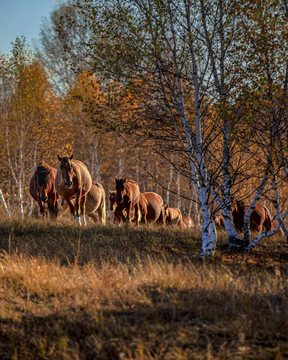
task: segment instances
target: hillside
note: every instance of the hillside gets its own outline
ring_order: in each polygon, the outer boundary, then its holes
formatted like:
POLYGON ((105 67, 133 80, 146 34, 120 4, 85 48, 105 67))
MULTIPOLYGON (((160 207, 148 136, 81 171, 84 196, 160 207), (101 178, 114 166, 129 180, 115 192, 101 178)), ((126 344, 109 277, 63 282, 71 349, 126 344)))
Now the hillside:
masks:
POLYGON ((237 254, 229 252, 224 234, 220 236, 215 258, 204 261, 198 258, 201 238, 196 231, 169 230, 160 228, 100 227, 81 228, 68 224, 12 221, 0 223, 0 243, 1 251, 0 274, 1 280, 0 299, 0 359, 220 359, 280 359, 288 356, 287 290, 288 248, 284 241, 276 238, 267 239, 250 253, 237 254))

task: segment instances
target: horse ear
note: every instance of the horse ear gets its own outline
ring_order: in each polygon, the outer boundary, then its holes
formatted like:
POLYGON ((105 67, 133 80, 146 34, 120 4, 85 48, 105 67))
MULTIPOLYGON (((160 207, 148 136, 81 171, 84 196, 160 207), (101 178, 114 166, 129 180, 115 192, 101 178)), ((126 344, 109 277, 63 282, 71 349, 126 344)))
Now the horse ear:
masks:
POLYGON ((72 160, 74 155, 73 153, 69 158, 69 160, 72 160))
POLYGON ((128 180, 128 178, 126 178, 123 180, 123 184, 125 184, 128 180))
POLYGON ((169 207, 168 206, 167 204, 163 204, 165 205, 163 206, 165 210, 169 207))
POLYGON ((57 153, 58 160, 61 162, 62 161, 62 157, 60 157, 57 153))

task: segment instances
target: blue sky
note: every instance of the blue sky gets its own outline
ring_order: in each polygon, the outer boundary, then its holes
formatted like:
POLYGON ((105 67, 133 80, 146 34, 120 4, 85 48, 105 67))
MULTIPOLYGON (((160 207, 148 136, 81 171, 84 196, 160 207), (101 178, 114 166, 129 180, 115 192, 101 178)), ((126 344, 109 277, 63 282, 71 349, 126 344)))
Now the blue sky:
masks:
POLYGON ((57 3, 57 0, 0 0, 0 53, 9 54, 12 48, 11 42, 15 42, 16 36, 24 35, 28 44, 32 45, 32 39, 37 39, 39 34, 41 19, 45 17, 49 18, 49 14, 57 3))

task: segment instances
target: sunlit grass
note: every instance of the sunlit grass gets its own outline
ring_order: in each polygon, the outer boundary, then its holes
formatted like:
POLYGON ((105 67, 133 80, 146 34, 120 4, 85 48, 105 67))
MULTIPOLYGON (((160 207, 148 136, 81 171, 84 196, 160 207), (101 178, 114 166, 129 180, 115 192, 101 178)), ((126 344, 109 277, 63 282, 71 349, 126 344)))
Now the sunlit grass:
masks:
POLYGON ((175 230, 119 227, 89 227, 85 230, 71 224, 11 221, 0 225, 0 237, 2 253, 0 263, 0 359, 205 359, 209 358, 228 359, 280 359, 288 355, 288 338, 287 245, 278 239, 267 240, 251 253, 234 254, 227 251, 227 240, 224 234, 219 237, 219 245, 214 259, 204 261, 198 258, 201 242, 198 232, 175 230))

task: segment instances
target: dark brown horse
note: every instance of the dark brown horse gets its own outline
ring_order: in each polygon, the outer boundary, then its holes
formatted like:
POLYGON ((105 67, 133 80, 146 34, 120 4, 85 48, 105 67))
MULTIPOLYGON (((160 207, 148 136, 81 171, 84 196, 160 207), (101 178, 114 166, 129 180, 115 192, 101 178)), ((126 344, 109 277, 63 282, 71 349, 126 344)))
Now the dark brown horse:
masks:
POLYGON ((165 218, 165 222, 166 224, 171 226, 174 225, 179 225, 183 228, 184 227, 183 222, 181 211, 177 208, 170 208, 166 203, 164 206, 165 218))
POLYGON ((31 178, 29 187, 31 196, 39 203, 40 213, 44 216, 46 213, 45 207, 45 203, 47 203, 49 212, 52 217, 56 218, 58 210, 58 200, 59 196, 55 189, 55 179, 57 171, 56 169, 50 166, 43 161, 41 161, 38 165, 34 173, 31 178))
POLYGON ((127 211, 123 212, 124 209, 123 205, 119 204, 117 204, 116 197, 116 191, 110 191, 109 189, 109 197, 110 205, 110 209, 113 213, 114 217, 114 223, 116 223, 120 224, 120 223, 125 221, 126 217, 126 212, 127 211))
POLYGON ((80 209, 82 216, 84 225, 86 225, 85 214, 85 206, 88 192, 90 191, 92 184, 92 179, 90 174, 85 164, 77 160, 73 160, 73 154, 69 157, 61 157, 57 154, 60 164, 56 175, 55 182, 56 190, 60 196, 62 196, 67 202, 70 209, 71 215, 75 216, 79 224, 81 223, 80 218, 80 209), (71 200, 75 198, 75 207, 71 200))
POLYGON ((139 186, 135 181, 126 179, 115 179, 116 185, 116 199, 117 205, 119 205, 126 211, 127 215, 127 220, 131 223, 134 217, 137 225, 140 220, 141 215, 139 207, 140 193, 139 186))
POLYGON ((182 215, 183 224, 184 228, 195 228, 195 225, 191 217, 183 216, 182 215))
MULTIPOLYGON (((263 228, 267 231, 271 231, 274 227, 272 223, 272 219, 271 215, 269 211, 265 206, 258 204, 257 203, 250 216, 250 227, 251 231, 253 231, 261 233, 263 228)), ((243 232, 244 228, 244 216, 249 207, 249 204, 246 204, 242 201, 236 201, 232 204, 232 220, 234 224, 236 231, 243 232)))
MULTIPOLYGON (((99 183, 97 182, 92 184, 91 188, 87 195, 87 197, 85 209, 85 214, 87 214, 96 223, 100 222, 103 225, 107 224, 106 223, 106 211, 105 192, 103 186, 99 183)), ((60 215, 62 215, 68 210, 69 206, 67 202, 65 201, 63 205, 63 207, 62 211, 60 215)))

